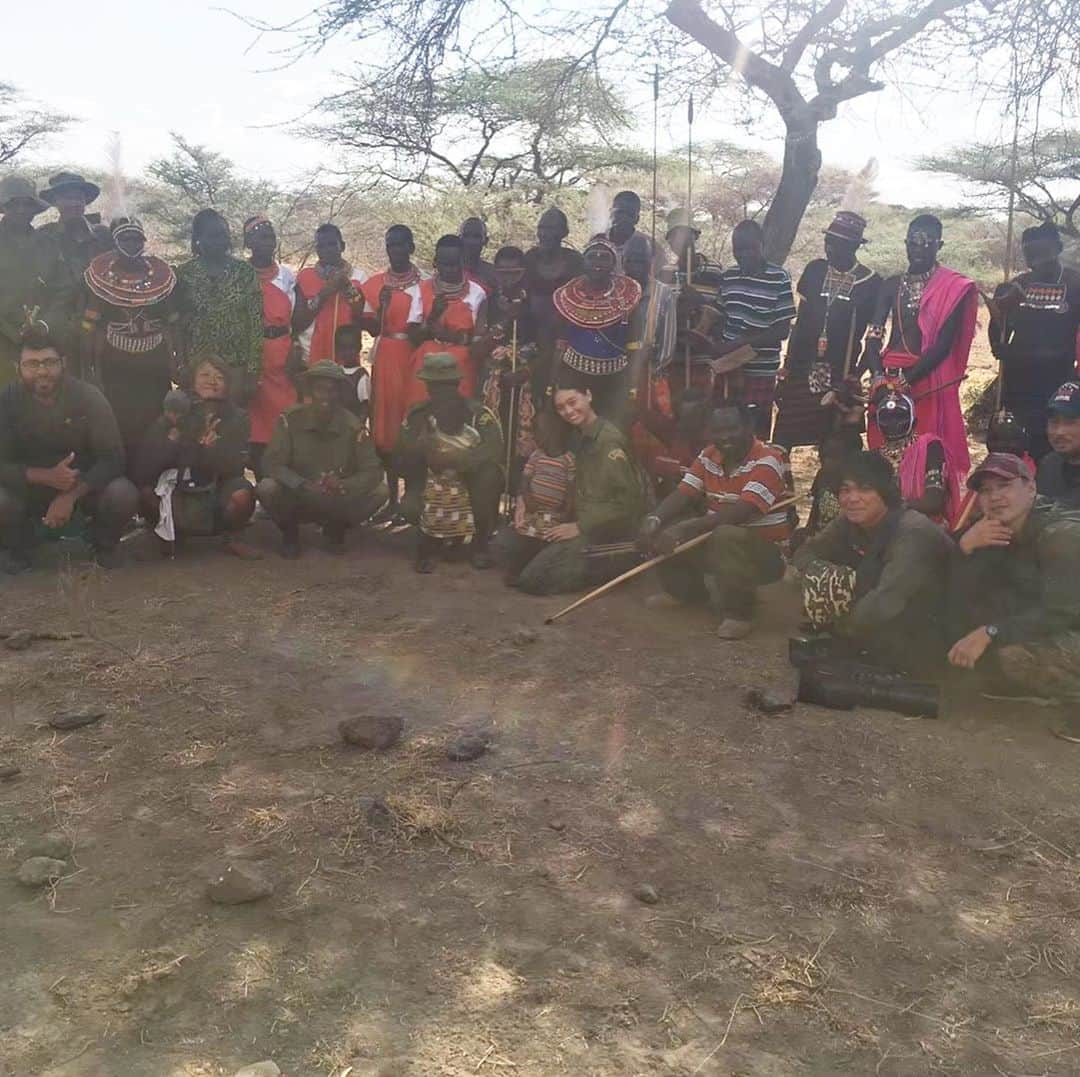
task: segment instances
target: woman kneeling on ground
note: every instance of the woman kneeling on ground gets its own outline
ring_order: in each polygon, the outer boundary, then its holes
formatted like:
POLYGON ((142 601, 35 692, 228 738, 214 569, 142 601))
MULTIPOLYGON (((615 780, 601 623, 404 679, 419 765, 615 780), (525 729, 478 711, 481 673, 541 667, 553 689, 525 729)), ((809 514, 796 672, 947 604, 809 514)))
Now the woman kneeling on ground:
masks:
POLYGON ((557 523, 542 532, 542 543, 530 542, 535 552, 530 558, 518 535, 513 536, 520 556, 511 555, 511 571, 517 571, 516 586, 526 593, 542 595, 576 591, 614 576, 627 567, 625 558, 598 556, 598 546, 616 543, 625 544, 630 551, 646 509, 645 484, 624 436, 613 423, 596 415, 590 390, 559 386, 553 395, 556 412, 566 426, 574 462, 573 497, 574 519, 557 523))
POLYGON ((136 477, 143 514, 152 523, 167 556, 173 556, 178 536, 225 534, 224 552, 246 559, 259 559, 262 554, 240 541, 240 534, 252 516, 255 505, 254 488, 243 476, 247 465, 250 428, 248 414, 230 402, 230 367, 217 357, 202 357, 191 363, 191 393, 175 390, 166 395, 161 416, 152 424, 143 439, 136 458, 136 477))

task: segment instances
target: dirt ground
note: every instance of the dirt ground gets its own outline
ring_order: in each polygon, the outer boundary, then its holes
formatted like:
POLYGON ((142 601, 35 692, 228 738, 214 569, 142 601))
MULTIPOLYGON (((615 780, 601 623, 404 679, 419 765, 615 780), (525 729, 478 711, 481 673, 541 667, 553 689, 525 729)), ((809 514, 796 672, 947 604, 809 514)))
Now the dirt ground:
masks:
MULTIPOLYGON (((300 562, 234 563, 203 544, 172 565, 147 559, 109 576, 79 560, 4 584, 1 630, 82 631, 83 638, 0 652, 0 761, 23 769, 1 785, 0 1074, 81 1077, 230 1075, 243 1065, 272 1057, 286 1075, 643 1074, 1072 1074, 1080 1068, 1075 750, 1046 734, 1044 717, 1001 709, 928 721, 803 707, 766 719, 743 703, 745 686, 792 689, 785 642, 798 605, 790 583, 768 588, 758 636, 732 645, 712 640, 704 613, 645 613, 646 581, 547 628, 541 621, 562 603, 505 592, 497 575, 454 563, 419 578, 391 536, 362 534, 339 559, 312 547, 300 562), (75 843, 66 877, 44 892, 25 889, 13 878, 29 843, 57 829, 75 843), (205 884, 225 859, 256 864, 276 885, 271 897, 229 908, 208 902, 205 884), (337 721, 362 712, 404 716, 407 737, 386 753, 365 753, 340 743, 337 721), (449 762, 444 746, 460 729, 490 729, 493 750, 473 763, 449 762), (55 713, 98 705, 108 712, 100 724, 62 734, 43 724, 55 713), (370 812, 369 796, 386 799, 389 818, 370 812), (634 896, 643 883, 656 888, 655 905, 634 896)), ((251 537, 270 546, 273 534, 263 520, 251 537)))
MULTIPOLYGON (((22 772, 0 783, 0 1074, 60 1077, 207 1077, 273 1058, 287 1077, 500 1074, 648 1075, 1044 1075, 1080 1073, 1080 917, 1075 749, 1047 735, 1045 714, 992 703, 930 721, 803 707, 765 718, 743 701, 747 686, 793 690, 785 640, 798 615, 791 583, 766 588, 759 632, 740 644, 714 641, 704 613, 645 613, 646 579, 549 628, 541 623, 562 601, 528 599, 458 562, 425 579, 412 573, 402 537, 366 533, 339 559, 312 546, 300 562, 233 563, 203 543, 172 564, 155 561, 139 537, 134 565, 107 575, 77 559, 1 585, 0 631, 81 632, 80 638, 0 651, 0 762, 22 772), (206 884, 226 862, 253 864, 275 884, 273 895, 241 907, 210 904, 206 884), (42 891, 19 886, 14 873, 42 835, 59 831, 74 847, 63 879, 42 891), (407 736, 386 753, 365 753, 340 742, 337 721, 359 713, 404 716, 407 736), (489 731, 493 749, 473 763, 449 762, 444 747, 462 729, 489 731), (65 734, 46 726, 53 714, 104 707, 102 722, 65 734)), ((258 521, 251 539, 272 549, 272 528, 258 521)))

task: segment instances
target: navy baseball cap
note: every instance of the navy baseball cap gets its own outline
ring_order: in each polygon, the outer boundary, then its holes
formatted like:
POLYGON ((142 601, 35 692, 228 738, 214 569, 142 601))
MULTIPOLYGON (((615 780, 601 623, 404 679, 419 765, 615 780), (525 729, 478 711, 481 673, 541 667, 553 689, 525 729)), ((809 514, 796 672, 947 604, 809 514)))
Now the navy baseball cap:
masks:
POLYGON ((1080 382, 1069 381, 1059 387, 1048 402, 1048 411, 1053 414, 1057 414, 1070 418, 1080 418, 1080 382))

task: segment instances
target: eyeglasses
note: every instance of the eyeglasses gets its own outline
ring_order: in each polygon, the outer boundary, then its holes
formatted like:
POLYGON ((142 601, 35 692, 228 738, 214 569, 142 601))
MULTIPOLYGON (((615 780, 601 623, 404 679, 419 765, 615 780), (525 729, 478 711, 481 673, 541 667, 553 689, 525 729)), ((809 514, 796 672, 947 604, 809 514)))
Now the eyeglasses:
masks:
POLYGON ((61 369, 62 365, 62 360, 58 357, 48 357, 40 359, 26 359, 20 360, 20 369, 33 373, 57 370, 61 369))

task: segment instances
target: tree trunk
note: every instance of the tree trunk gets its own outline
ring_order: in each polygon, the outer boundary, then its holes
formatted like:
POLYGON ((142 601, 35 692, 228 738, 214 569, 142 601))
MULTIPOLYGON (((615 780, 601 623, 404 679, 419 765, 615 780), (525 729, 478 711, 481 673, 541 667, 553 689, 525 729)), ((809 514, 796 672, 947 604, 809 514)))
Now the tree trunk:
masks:
POLYGON ((783 265, 792 247, 802 220, 817 185, 822 159, 818 144, 818 119, 806 114, 788 120, 784 156, 780 181, 766 214, 764 224, 766 258, 772 263, 783 265))

